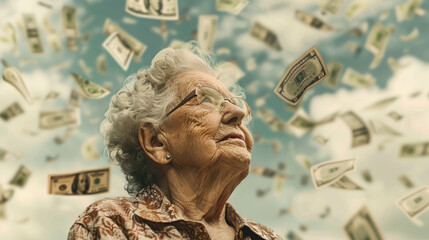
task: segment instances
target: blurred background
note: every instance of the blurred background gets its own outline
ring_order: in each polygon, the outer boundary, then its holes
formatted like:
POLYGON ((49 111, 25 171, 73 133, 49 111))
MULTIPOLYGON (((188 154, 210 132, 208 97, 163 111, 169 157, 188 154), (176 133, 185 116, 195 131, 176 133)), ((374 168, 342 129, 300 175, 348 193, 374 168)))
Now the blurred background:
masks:
MULTIPOLYGON (((429 214, 424 213, 412 221, 396 202, 416 191, 420 191, 421 203, 413 206, 424 212, 429 205, 429 173, 429 78, 429 28, 428 1, 408 0, 252 0, 246 1, 178 0, 178 14, 168 19, 141 18, 126 12, 126 0, 39 1, 33 0, 0 0, 0 55, 2 59, 0 89, 0 239, 65 239, 71 225, 90 203, 106 197, 127 196, 124 177, 119 168, 108 160, 99 127, 112 95, 123 86, 125 79, 150 64, 154 55, 164 47, 179 47, 184 41, 197 40, 211 51, 218 61, 234 63, 234 77, 245 90, 254 115, 250 127, 255 139, 251 173, 238 187, 229 200, 241 215, 270 227, 287 239, 337 240, 348 239, 349 231, 345 227, 363 207, 371 214, 370 228, 375 226, 383 237, 372 237, 367 239, 420 240, 429 239, 429 214), (315 44, 332 75, 311 88, 297 106, 287 104, 272 91, 291 64, 315 44), (109 192, 96 195, 48 195, 49 175, 70 173, 111 166, 109 192), (355 170, 347 173, 348 186, 316 189, 308 167, 331 160, 354 159, 356 163, 355 170), (129 64, 117 62, 102 43, 112 35, 103 28, 112 23, 139 41, 141 57, 134 55, 129 64), (85 98, 71 73, 101 86, 111 93, 100 98, 85 98), (44 126, 43 114, 72 108, 73 121, 57 126, 44 126), (26 87, 20 82, 11 85, 10 74, 19 72, 26 87), (357 146, 353 138, 362 133, 364 140, 357 146), (353 111, 354 122, 343 115, 353 111)), ((172 0, 164 0, 164 4, 170 4, 172 0)))

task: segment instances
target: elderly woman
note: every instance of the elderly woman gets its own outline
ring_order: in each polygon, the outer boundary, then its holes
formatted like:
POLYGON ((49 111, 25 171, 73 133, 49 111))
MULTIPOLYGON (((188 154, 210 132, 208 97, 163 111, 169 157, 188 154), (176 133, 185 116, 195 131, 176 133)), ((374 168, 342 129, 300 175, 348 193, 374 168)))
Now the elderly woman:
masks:
POLYGON ((113 97, 101 127, 110 158, 118 162, 128 181, 126 189, 132 197, 108 198, 92 204, 86 210, 76 221, 71 228, 68 239, 282 239, 279 235, 266 227, 241 217, 227 201, 238 184, 248 175, 253 143, 252 137, 245 123, 251 120, 251 111, 243 98, 239 97, 241 89, 233 84, 228 90, 223 82, 231 82, 226 74, 219 75, 220 68, 215 70, 210 67, 210 59, 194 44, 188 44, 180 49, 164 49, 155 56, 149 69, 139 71, 135 80, 129 83, 113 97))

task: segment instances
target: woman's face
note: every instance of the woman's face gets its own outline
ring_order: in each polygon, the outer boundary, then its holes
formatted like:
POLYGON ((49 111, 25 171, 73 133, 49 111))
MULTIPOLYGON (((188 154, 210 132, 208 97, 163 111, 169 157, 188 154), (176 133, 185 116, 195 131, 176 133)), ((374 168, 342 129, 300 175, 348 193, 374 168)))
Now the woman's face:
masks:
MULTIPOLYGON (((222 112, 215 112, 202 107, 198 103, 195 97, 187 103, 176 110, 167 118, 163 126, 161 127, 163 136, 166 140, 167 151, 172 155, 172 164, 178 167, 193 169, 202 169, 221 164, 223 170, 226 167, 244 171, 248 170, 251 158, 251 152, 253 145, 253 140, 248 128, 241 123, 245 113, 238 107, 227 101, 222 112), (230 134, 235 134, 235 137, 228 138, 230 134), (238 134, 242 139, 236 138, 238 134)), ((200 86, 208 86, 217 90, 227 98, 234 97, 219 80, 207 74, 197 71, 188 71, 177 78, 177 84, 179 91, 177 99, 177 103, 183 99, 192 91, 200 86)))

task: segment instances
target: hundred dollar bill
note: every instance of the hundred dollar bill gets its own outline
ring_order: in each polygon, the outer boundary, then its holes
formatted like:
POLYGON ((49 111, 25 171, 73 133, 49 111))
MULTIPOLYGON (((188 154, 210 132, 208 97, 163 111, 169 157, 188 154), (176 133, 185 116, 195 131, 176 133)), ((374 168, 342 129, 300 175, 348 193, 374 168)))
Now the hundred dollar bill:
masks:
POLYGON ((411 219, 415 219, 429 208, 429 186, 425 186, 415 191, 413 191, 396 201, 396 203, 403 212, 411 219))
POLYGON ((79 34, 77 23, 77 10, 75 6, 63 6, 62 11, 62 21, 63 31, 66 36, 76 38, 80 35, 79 34))
POLYGON ((398 22, 401 22, 405 20, 409 20, 412 19, 420 7, 420 6, 423 1, 421 0, 407 0, 409 1, 398 4, 395 8, 396 17, 398 22))
POLYGON ((27 103, 32 104, 33 100, 22 77, 20 73, 15 67, 9 66, 9 65, 3 58, 2 60, 2 64, 3 64, 5 68, 2 76, 5 82, 7 82, 13 86, 24 98, 27 102, 27 103))
POLYGON ((399 156, 402 157, 420 157, 429 155, 429 141, 427 142, 411 143, 407 144, 403 144, 400 150, 400 152, 399 156))
POLYGON ((322 2, 321 9, 322 14, 328 14, 337 15, 340 11, 344 5, 345 1, 346 0, 325 0, 322 2))
POLYGON ((402 34, 400 35, 400 39, 405 42, 409 42, 415 40, 419 35, 419 30, 418 28, 414 28, 408 35, 404 35, 402 34))
POLYGON ((39 119, 39 128, 42 129, 50 129, 62 127, 67 126, 72 126, 79 125, 80 123, 80 113, 79 108, 71 108, 73 109, 68 109, 53 111, 40 112, 39 119))
POLYGON ((127 45, 126 42, 121 39, 119 34, 116 32, 117 33, 112 33, 103 43, 102 45, 104 49, 106 49, 109 53, 123 70, 127 71, 134 53, 127 45))
POLYGON ((1 118, 5 121, 7 121, 15 117, 24 113, 23 109, 21 107, 18 102, 15 102, 13 103, 5 109, 0 112, 0 118, 1 118))
POLYGON ((64 195, 87 195, 108 192, 110 187, 109 183, 110 179, 110 168, 108 167, 106 168, 95 169, 89 170, 76 172, 72 173, 58 174, 52 174, 48 176, 48 183, 49 181, 48 192, 49 194, 64 195))
POLYGON ((200 14, 198 23, 197 40, 203 49, 205 49, 211 52, 213 48, 214 41, 214 37, 216 33, 217 29, 218 17, 215 15, 201 15, 200 14))
POLYGON ((363 206, 358 212, 351 217, 349 221, 345 224, 344 229, 347 235, 350 240, 382 240, 384 239, 379 229, 369 211, 367 207, 363 206))
POLYGON ((138 62, 140 61, 141 57, 147 48, 145 44, 138 40, 118 26, 118 25, 108 18, 105 21, 103 28, 103 33, 109 36, 115 32, 119 33, 120 37, 126 44, 134 53, 134 60, 138 62))
POLYGON ((85 160, 90 161, 95 160, 100 158, 100 155, 97 149, 96 145, 98 138, 98 136, 93 136, 84 141, 81 147, 81 152, 85 160))
POLYGON ((388 113, 388 116, 397 121, 401 120, 403 117, 403 116, 398 113, 394 111, 392 111, 388 113))
POLYGON ((285 101, 290 104, 295 105, 300 102, 303 97, 305 92, 312 87, 317 84, 328 76, 328 70, 322 57, 316 46, 313 46, 301 56, 290 65, 282 77, 277 85, 274 90, 275 94, 285 101))
POLYGON ((235 15, 237 15, 248 5, 249 1, 245 0, 217 0, 216 3, 216 7, 218 11, 222 11, 231 13, 235 15))
POLYGON ((251 36, 261 41, 266 44, 270 47, 278 51, 281 51, 282 49, 279 42, 277 35, 272 31, 265 26, 258 22, 254 22, 250 32, 251 36))
POLYGON ((407 188, 413 188, 414 186, 413 182, 405 175, 400 175, 398 178, 401 183, 407 188))
POLYGON ((335 188, 349 190, 362 190, 363 188, 354 182, 349 178, 347 176, 343 176, 332 184, 330 186, 331 188, 335 188))
POLYGON ((155 1, 139 0, 127 0, 125 8, 126 12, 132 15, 143 18, 159 19, 166 20, 179 20, 179 15, 178 11, 179 11, 177 0, 159 0, 155 1))
POLYGON ((21 188, 25 186, 31 174, 31 171, 27 168, 25 166, 21 165, 18 170, 8 184, 13 185, 18 187, 22 187, 21 188))
POLYGON ((364 108, 364 110, 379 110, 386 107, 387 106, 391 104, 396 101, 399 97, 397 96, 392 96, 394 97, 390 97, 379 100, 376 102, 364 108))
POLYGON ((17 40, 16 33, 15 29, 11 23, 7 23, 3 29, 4 32, 9 36, 9 40, 12 44, 14 55, 17 56, 19 55, 19 49, 17 44, 17 40))
POLYGON ((304 12, 300 10, 296 10, 295 13, 295 15, 296 19, 309 26, 316 29, 326 31, 336 31, 336 29, 315 16, 312 15, 308 13, 304 12))
POLYGON ((345 12, 345 17, 350 21, 354 19, 357 16, 366 8, 368 2, 364 0, 353 0, 355 1, 351 2, 345 12))
POLYGON ((316 127, 317 123, 309 118, 303 109, 302 108, 298 110, 297 110, 294 115, 286 124, 288 132, 289 132, 297 137, 301 137, 305 134, 310 131, 315 127, 316 127))
POLYGON ((313 164, 309 157, 305 155, 299 155, 295 156, 296 163, 297 162, 308 172, 310 172, 311 168, 313 165, 313 164))
POLYGON ((256 174, 262 176, 273 178, 278 178, 285 179, 290 177, 282 173, 269 169, 265 167, 259 166, 251 166, 251 171, 256 174))
POLYGON ((393 31, 392 28, 388 28, 384 26, 380 23, 375 23, 377 24, 374 24, 369 34, 368 35, 367 40, 365 44, 365 48, 367 49, 375 55, 374 59, 370 66, 370 68, 375 68, 379 63, 384 56, 386 49, 390 36, 393 31))
POLYGON ((323 82, 324 85, 329 87, 335 89, 337 88, 343 67, 343 64, 340 63, 336 61, 330 61, 327 66, 329 74, 327 78, 323 82))
POLYGON ((75 73, 71 73, 82 94, 87 98, 99 99, 104 97, 108 95, 110 92, 106 89, 101 86, 83 78, 75 73))
POLYGON ((260 118, 262 120, 270 127, 272 131, 278 132, 286 130, 286 125, 283 120, 278 117, 271 109, 267 109, 267 108, 262 107, 256 110, 256 116, 260 118))
POLYGON ((41 42, 40 32, 39 32, 34 14, 23 14, 23 20, 25 28, 25 34, 27 38, 28 44, 29 42, 31 52, 34 54, 40 54, 44 52, 43 45, 42 40, 41 42))
POLYGON ((106 56, 103 54, 102 54, 98 56, 96 62, 98 72, 102 74, 106 74, 108 70, 107 65, 106 56))
POLYGON ((403 135, 399 132, 393 129, 382 122, 378 120, 374 119, 368 121, 368 124, 373 133, 377 135, 381 135, 394 136, 401 136, 403 135))
POLYGON ((49 14, 45 14, 42 21, 42 25, 46 33, 48 43, 49 43, 52 49, 56 52, 61 51, 61 42, 59 37, 52 25, 50 20, 50 16, 49 14))
POLYGON ((348 111, 348 112, 342 114, 341 117, 349 127, 352 131, 352 148, 368 144, 370 143, 371 139, 369 131, 366 125, 362 119, 353 112, 352 111, 348 111))
POLYGON ((345 175, 345 174, 355 170, 356 166, 356 159, 349 159, 345 160, 328 161, 312 166, 310 170, 313 182, 316 189, 318 189, 329 186, 345 175))
POLYGON ((367 74, 363 75, 359 73, 351 68, 347 68, 344 75, 343 74, 342 82, 350 86, 357 87, 368 88, 372 86, 373 86, 376 81, 376 80, 371 74, 367 74))

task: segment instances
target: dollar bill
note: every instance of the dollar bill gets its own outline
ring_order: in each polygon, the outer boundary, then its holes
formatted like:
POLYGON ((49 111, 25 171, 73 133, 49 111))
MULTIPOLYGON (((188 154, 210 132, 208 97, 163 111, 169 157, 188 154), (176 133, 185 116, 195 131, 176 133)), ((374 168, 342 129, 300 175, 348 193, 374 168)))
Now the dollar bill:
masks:
POLYGON ((92 72, 92 68, 88 67, 84 60, 83 59, 79 59, 78 63, 83 72, 88 76, 90 76, 91 72, 92 72))
POLYGON ((106 74, 108 70, 106 56, 103 54, 102 54, 98 56, 96 62, 98 72, 102 74, 106 74))
POLYGON ((15 57, 19 55, 19 50, 17 42, 17 35, 15 29, 11 23, 7 23, 4 27, 3 30, 6 34, 8 36, 7 40, 12 43, 12 46, 15 57))
POLYGON ((329 186, 329 187, 334 188, 348 190, 362 190, 364 189, 349 178, 346 176, 344 176, 342 177, 329 186))
POLYGON ((326 14, 337 15, 343 7, 344 6, 345 0, 324 0, 322 3, 320 11, 323 13, 321 14, 326 14))
POLYGON ((269 126, 271 130, 276 132, 285 131, 286 129, 286 125, 283 120, 278 117, 272 110, 267 108, 262 107, 256 110, 256 116, 260 118, 262 120, 269 126))
POLYGON ((9 155, 8 151, 4 150, 5 149, 0 148, 0 161, 6 160, 9 156, 9 155))
POLYGON ((373 133, 377 135, 384 135, 396 137, 397 136, 402 136, 402 133, 401 133, 397 131, 380 121, 375 119, 373 119, 368 121, 368 124, 373 133))
POLYGON ((129 47, 126 43, 126 42, 121 39, 119 33, 115 32, 116 33, 113 33, 104 41, 102 45, 104 49, 106 49, 113 58, 124 71, 127 71, 134 53, 129 47))
POLYGON ((371 183, 372 181, 372 176, 370 172, 368 171, 370 170, 363 170, 361 173, 363 178, 366 182, 371 183))
POLYGON ((214 42, 214 38, 217 30, 218 17, 215 15, 201 15, 200 14, 198 23, 197 40, 202 48, 208 50, 208 51, 212 51, 214 42))
POLYGON ((15 67, 9 66, 9 65, 3 58, 2 60, 2 64, 3 64, 5 68, 2 76, 4 81, 7 82, 13 86, 24 98, 27 102, 27 103, 32 104, 33 100, 29 91, 19 71, 15 67))
POLYGON ((294 231, 291 230, 287 232, 286 236, 287 240, 302 240, 302 238, 297 235, 294 231))
POLYGON ((386 98, 376 101, 376 102, 371 104, 364 108, 364 110, 379 110, 384 108, 396 101, 399 97, 397 96, 394 96, 386 98))
POLYGON ((404 35, 402 34, 400 35, 400 39, 405 42, 407 42, 414 41, 419 35, 419 30, 418 28, 414 28, 408 35, 404 35))
POLYGON ((75 107, 76 108, 80 106, 79 103, 79 92, 77 90, 73 89, 72 88, 69 99, 69 104, 71 107, 75 107))
POLYGON ((398 178, 399 181, 407 188, 412 188, 414 187, 414 183, 405 175, 400 175, 398 178))
POLYGON ((402 157, 421 157, 429 155, 429 141, 427 142, 423 142, 413 143, 403 144, 400 150, 399 156, 402 157))
POLYGON ((159 0, 155 1, 137 0, 127 0, 125 8, 126 12, 132 15, 143 18, 159 19, 166 20, 179 20, 179 10, 177 0, 159 0))
POLYGON ((71 51, 77 51, 79 47, 78 42, 78 38, 74 37, 67 37, 66 39, 66 43, 67 49, 69 49, 71 51))
POLYGON ((275 94, 281 98, 281 99, 290 104, 295 105, 300 102, 303 97, 305 92, 312 87, 317 84, 328 76, 328 70, 322 57, 319 51, 316 46, 313 46, 301 56, 290 65, 282 77, 277 85, 274 90, 275 94))
POLYGON ((368 2, 364 0, 354 0, 349 4, 347 9, 345 11, 345 17, 350 21, 352 20, 362 12, 366 7, 368 2))
POLYGON ((258 176, 263 176, 273 178, 278 178, 285 179, 289 177, 287 175, 280 172, 278 172, 268 168, 260 166, 251 166, 251 171, 255 174, 260 175, 258 176))
POLYGON ((298 110, 297 110, 294 115, 286 124, 288 132, 292 134, 297 137, 301 137, 305 134, 310 131, 315 127, 316 127, 316 122, 310 119, 302 108, 298 110))
POLYGON ((318 189, 329 186, 348 173, 355 170, 356 166, 356 159, 348 159, 346 160, 333 160, 325 162, 312 166, 310 170, 313 182, 316 189, 318 189))
POLYGON ((422 8, 418 7, 420 8, 415 9, 414 13, 416 13, 414 14, 420 17, 422 17, 426 15, 426 10, 422 8))
POLYGON ((409 66, 411 64, 407 63, 401 63, 399 62, 395 59, 391 57, 389 57, 387 61, 389 66, 392 70, 393 71, 398 71, 396 70, 402 69, 409 66))
POLYGON ((271 30, 259 22, 257 22, 257 21, 253 23, 250 34, 251 34, 251 36, 261 41, 270 47, 278 51, 281 51, 282 49, 279 42, 277 35, 271 30))
POLYGON ((345 224, 344 229, 347 235, 350 240, 382 240, 384 239, 378 227, 370 213, 368 207, 364 206, 359 209, 359 211, 352 216, 349 221, 345 224))
POLYGON ((104 193, 109 191, 110 183, 110 168, 109 167, 105 168, 95 169, 90 170, 61 174, 52 174, 48 176, 48 193, 58 195, 88 195, 93 194, 104 193))
POLYGON ((301 167, 302 166, 307 172, 310 172, 311 168, 313 165, 313 164, 309 157, 305 155, 296 155, 295 157, 295 161, 299 163, 301 167))
POLYGON ((4 121, 8 121, 13 118, 24 113, 23 109, 21 107, 18 102, 14 102, 5 109, 3 109, 0 113, 0 119, 1 117, 4 121))
POLYGON ((31 52, 34 54, 40 54, 44 53, 43 44, 41 40, 39 29, 38 30, 36 19, 34 14, 23 14, 23 19, 25 30, 25 34, 27 38, 28 44, 29 42, 31 52))
POLYGON ((159 26, 160 32, 160 34, 164 41, 165 42, 168 38, 168 29, 167 24, 165 20, 161 20, 160 23, 160 28, 159 26))
POLYGON ((52 49, 56 52, 62 51, 61 50, 61 42, 59 37, 52 25, 50 20, 50 16, 49 14, 45 14, 42 21, 42 25, 46 33, 47 40, 52 49))
POLYGON ((102 98, 111 93, 106 89, 101 86, 83 78, 75 73, 71 73, 82 94, 87 98, 98 99, 102 98))
POLYGON ((85 160, 89 161, 96 160, 100 158, 100 155, 97 149, 96 145, 98 140, 98 136, 93 136, 84 141, 81 147, 81 153, 85 160))
POLYGON ((370 133, 367 126, 361 118, 353 112, 349 111, 339 116, 345 121, 345 123, 348 125, 352 132, 352 148, 364 145, 369 144, 371 140, 370 133))
POLYGON ((420 10, 420 6, 423 1, 421 0, 407 0, 409 1, 398 4, 395 8, 395 12, 396 16, 398 22, 401 22, 405 20, 411 20, 418 11, 419 8, 420 10))
POLYGON ((327 139, 319 135, 317 135, 314 139, 315 141, 322 145, 326 144, 329 140, 330 139, 327 139))
POLYGON ((403 212, 411 219, 415 219, 429 208, 429 186, 425 186, 409 193, 396 201, 396 203, 403 212))
POLYGON ((76 38, 80 35, 79 34, 77 22, 77 8, 74 6, 63 6, 62 11, 62 21, 63 31, 66 36, 76 38))
POLYGON ((52 129, 67 126, 75 126, 80 124, 80 113, 79 108, 73 108, 71 109, 66 109, 54 111, 41 111, 39 117, 39 128, 42 129, 52 129))
POLYGON ((231 13, 235 15, 237 15, 248 5, 249 1, 245 0, 217 0, 216 3, 216 7, 218 11, 221 11, 231 13))
POLYGON ((393 119, 397 121, 401 120, 403 117, 402 115, 394 111, 392 111, 387 114, 387 115, 393 119))
POLYGON ((148 47, 143 43, 135 38, 133 36, 126 32, 110 19, 108 17, 105 21, 103 28, 103 33, 109 36, 114 33, 117 32, 120 36, 120 37, 126 44, 134 53, 134 59, 136 62, 140 62, 141 57, 148 47))
POLYGON ((21 165, 13 177, 10 181, 9 184, 12 185, 19 187, 24 187, 28 181, 29 178, 31 174, 31 171, 23 165, 21 165))
POLYGON ((375 68, 379 63, 384 56, 389 39, 392 32, 392 28, 385 27, 385 26, 378 22, 373 25, 373 26, 368 36, 365 44, 365 48, 367 49, 375 55, 374 59, 370 66, 370 68, 375 68))
POLYGON ((6 215, 5 206, 8 201, 12 198, 14 194, 14 190, 12 189, 3 190, 2 186, 0 184, 0 219, 6 219, 6 215))
POLYGON ((356 55, 360 53, 362 49, 361 50, 361 46, 359 46, 356 42, 352 41, 347 41, 346 46, 346 48, 351 52, 356 54, 354 55, 356 55))
POLYGON ((296 10, 295 13, 295 15, 296 19, 305 24, 313 28, 324 31, 335 31, 337 30, 333 27, 329 25, 317 17, 308 13, 304 12, 300 10, 296 10))
POLYGON ((337 88, 343 67, 343 64, 340 63, 336 61, 330 61, 327 66, 329 74, 323 83, 324 85, 329 87, 335 89, 337 88))
POLYGON ((362 88, 368 88, 372 86, 373 86, 376 81, 376 80, 371 74, 367 74, 363 75, 359 73, 351 68, 347 68, 344 75, 343 76, 342 81, 343 83, 353 87, 362 88))

